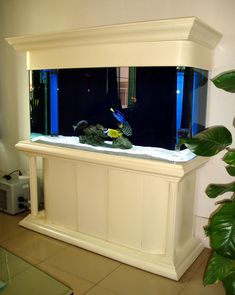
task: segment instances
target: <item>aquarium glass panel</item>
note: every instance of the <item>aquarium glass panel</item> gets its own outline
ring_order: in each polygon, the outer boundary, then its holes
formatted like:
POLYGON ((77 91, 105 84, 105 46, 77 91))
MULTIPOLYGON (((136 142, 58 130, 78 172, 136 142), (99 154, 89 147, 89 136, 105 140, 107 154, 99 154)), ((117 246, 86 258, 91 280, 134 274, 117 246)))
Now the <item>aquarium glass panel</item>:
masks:
POLYGON ((34 70, 29 72, 30 78, 30 98, 31 132, 32 137, 40 134, 54 136, 60 135, 67 136, 80 136, 81 129, 76 128, 78 122, 86 122, 90 125, 100 124, 106 130, 113 130, 113 136, 118 136, 117 130, 121 130, 133 145, 155 147, 159 147, 174 150, 179 138, 194 135, 205 128, 208 71, 189 67, 110 67, 105 68, 60 69, 42 70, 34 70))

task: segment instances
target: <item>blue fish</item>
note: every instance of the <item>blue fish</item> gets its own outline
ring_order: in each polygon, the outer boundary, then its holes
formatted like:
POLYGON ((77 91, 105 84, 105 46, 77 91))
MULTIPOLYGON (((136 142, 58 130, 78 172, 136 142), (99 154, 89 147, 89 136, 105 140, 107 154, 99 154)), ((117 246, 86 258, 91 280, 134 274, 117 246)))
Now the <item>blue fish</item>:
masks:
POLYGON ((132 134, 132 129, 130 125, 126 120, 125 122, 119 125, 119 127, 123 133, 123 134, 127 136, 131 136, 132 134))
POLYGON ((116 110, 115 110, 111 108, 110 110, 111 110, 113 115, 117 120, 120 124, 117 126, 120 128, 124 135, 129 136, 133 135, 132 134, 132 129, 129 123, 126 121, 124 116, 120 111, 116 110))
POLYGON ((120 111, 116 110, 114 110, 111 108, 110 110, 112 111, 113 115, 118 121, 118 122, 123 123, 125 121, 125 117, 124 116, 120 111))

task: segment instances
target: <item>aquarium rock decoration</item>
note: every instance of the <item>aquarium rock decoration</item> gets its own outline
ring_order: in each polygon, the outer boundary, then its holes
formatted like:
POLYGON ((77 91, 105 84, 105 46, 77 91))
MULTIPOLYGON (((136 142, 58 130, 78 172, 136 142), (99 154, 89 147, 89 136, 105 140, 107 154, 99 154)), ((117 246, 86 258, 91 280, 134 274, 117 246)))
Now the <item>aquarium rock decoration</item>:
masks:
POLYGON ((128 122, 125 120, 124 115, 119 111, 111 109, 110 110, 115 118, 118 122, 118 129, 106 128, 100 124, 93 125, 89 125, 89 123, 85 120, 80 120, 77 124, 73 126, 74 131, 78 131, 84 133, 81 135, 79 135, 79 139, 80 143, 87 144, 94 146, 104 146, 107 144, 104 142, 111 138, 113 148, 128 149, 132 148, 132 144, 128 139, 122 135, 131 136, 132 134, 132 129, 128 122))
POLYGON ((103 145, 105 141, 109 137, 105 134, 105 130, 107 130, 100 124, 96 124, 98 125, 91 125, 84 128, 82 130, 84 134, 79 136, 79 139, 80 143, 89 144, 95 146, 103 145))
POLYGON ((127 149, 133 148, 132 147, 132 143, 128 140, 129 139, 122 136, 119 137, 114 139, 113 138, 112 145, 114 148, 127 149))
POLYGON ((80 136, 64 136, 60 135, 56 136, 42 135, 31 138, 33 142, 56 145, 58 146, 79 149, 88 151, 92 151, 109 154, 123 155, 138 158, 159 160, 159 159, 172 162, 183 162, 188 161, 194 158, 195 154, 188 149, 177 151, 154 147, 142 146, 134 146, 125 136, 132 135, 132 129, 128 122, 126 122, 124 116, 118 111, 111 110, 113 115, 117 121, 117 129, 104 128, 101 124, 91 125, 85 120, 80 120, 77 124, 73 126, 74 131, 78 132, 80 136), (111 138, 113 140, 107 140, 111 138))

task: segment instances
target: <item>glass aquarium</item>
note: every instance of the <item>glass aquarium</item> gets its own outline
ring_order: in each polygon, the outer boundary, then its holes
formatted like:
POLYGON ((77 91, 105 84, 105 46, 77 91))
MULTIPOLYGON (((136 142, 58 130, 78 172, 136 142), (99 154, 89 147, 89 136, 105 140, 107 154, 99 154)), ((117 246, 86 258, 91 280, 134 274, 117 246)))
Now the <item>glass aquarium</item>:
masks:
POLYGON ((205 128, 208 71, 190 67, 110 67, 106 68, 87 68, 65 69, 33 70, 29 72, 30 92, 31 138, 36 138, 41 135, 49 137, 75 137, 83 139, 84 131, 89 126, 96 126, 101 137, 105 134, 100 143, 92 144, 98 146, 105 142, 114 141, 120 136, 128 140, 133 146, 160 148, 175 150, 179 138, 194 135, 205 128))

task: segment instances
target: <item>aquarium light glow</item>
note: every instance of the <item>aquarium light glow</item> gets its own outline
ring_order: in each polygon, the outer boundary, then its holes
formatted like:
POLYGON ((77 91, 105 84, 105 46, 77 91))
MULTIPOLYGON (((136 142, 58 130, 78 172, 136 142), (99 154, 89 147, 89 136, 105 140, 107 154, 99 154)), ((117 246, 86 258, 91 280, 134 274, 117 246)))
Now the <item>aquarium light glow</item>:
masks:
POLYGON ((50 133, 52 135, 58 135, 58 94, 58 81, 57 72, 53 71, 51 72, 50 73, 50 130, 51 128, 50 133))
POLYGON ((193 87, 192 104, 192 135, 195 135, 198 131, 197 125, 196 123, 198 119, 198 98, 199 80, 199 72, 198 74, 195 70, 193 80, 193 87))
POLYGON ((183 102, 183 98, 184 80, 184 71, 180 70, 182 71, 177 71, 177 75, 176 100, 176 143, 178 143, 178 131, 181 127, 182 114, 183 102))

